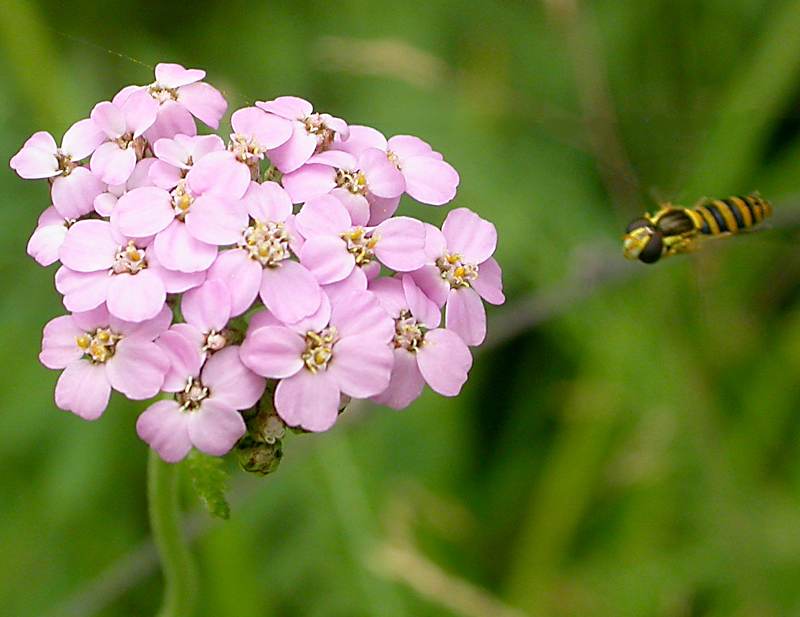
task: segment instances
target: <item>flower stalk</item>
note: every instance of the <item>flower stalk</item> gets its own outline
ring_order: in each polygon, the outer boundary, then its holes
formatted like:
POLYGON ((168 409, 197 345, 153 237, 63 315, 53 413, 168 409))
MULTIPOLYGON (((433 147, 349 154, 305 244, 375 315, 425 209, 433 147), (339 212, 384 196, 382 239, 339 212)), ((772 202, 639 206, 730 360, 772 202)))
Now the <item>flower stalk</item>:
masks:
POLYGON ((180 466, 163 462, 155 450, 150 450, 148 462, 147 483, 149 510, 151 529, 161 565, 164 579, 164 591, 162 605, 156 617, 190 617, 194 612, 197 588, 195 566, 180 524, 179 488, 180 466))

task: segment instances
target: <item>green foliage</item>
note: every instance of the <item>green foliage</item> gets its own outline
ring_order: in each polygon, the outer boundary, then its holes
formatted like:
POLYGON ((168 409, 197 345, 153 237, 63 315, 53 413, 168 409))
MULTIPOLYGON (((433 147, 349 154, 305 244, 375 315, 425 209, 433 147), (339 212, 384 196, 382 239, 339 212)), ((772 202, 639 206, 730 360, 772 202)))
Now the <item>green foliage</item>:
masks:
MULTIPOLYGON (((800 613, 800 259, 794 222, 800 213, 800 131, 799 0, 490 1, 372 2, 194 2, 189 13, 181 3, 104 3, 103 20, 86 19, 97 3, 16 0, 4 3, 0 34, 0 158, 6 161, 32 132, 45 128, 56 135, 124 85, 151 80, 149 65, 165 59, 205 68, 234 108, 285 93, 312 99, 317 109, 394 134, 419 134, 452 161, 462 175, 458 200, 496 222, 509 306, 489 309, 490 332, 515 331, 506 343, 477 355, 468 385, 457 399, 426 394, 406 412, 351 407, 327 435, 294 435, 284 441, 280 469, 267 477, 237 472, 231 483, 232 520, 211 526, 204 511, 188 516, 201 571, 198 617, 226 615, 333 617, 404 615, 439 617, 500 613, 494 601, 533 617, 778 617, 800 613), (621 263, 619 239, 624 224, 659 198, 691 203, 700 197, 756 190, 776 203, 775 227, 649 267, 621 263)), ((24 255, 27 238, 47 200, 45 185, 21 181, 8 171, 0 174, 0 278, 0 322, 12 343, 0 357, 0 612, 18 617, 151 615, 159 599, 161 580, 146 560, 145 449, 133 430, 143 404, 115 398, 103 418, 90 424, 53 408, 52 391, 57 375, 36 364, 42 323, 64 311, 47 276, 24 255)), ((401 209, 440 223, 447 210, 406 204, 401 209)))
POLYGON ((215 517, 226 520, 230 518, 230 507, 226 497, 229 486, 229 474, 226 468, 224 459, 206 455, 193 449, 183 464, 186 466, 191 482, 195 492, 209 514, 215 517))

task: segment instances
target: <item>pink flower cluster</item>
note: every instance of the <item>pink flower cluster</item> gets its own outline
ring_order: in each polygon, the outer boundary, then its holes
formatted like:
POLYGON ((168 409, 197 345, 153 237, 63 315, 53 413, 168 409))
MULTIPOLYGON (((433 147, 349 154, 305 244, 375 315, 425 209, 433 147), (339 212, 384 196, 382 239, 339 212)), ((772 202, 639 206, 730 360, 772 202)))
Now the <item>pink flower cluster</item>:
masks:
POLYGON ((453 200, 460 177, 424 140, 403 135, 387 139, 376 130, 318 112, 306 101, 289 95, 234 111, 230 136, 198 135, 196 120, 216 130, 228 106, 221 93, 203 81, 206 72, 173 64, 158 64, 151 85, 126 87, 67 130, 59 146, 49 132, 36 132, 9 163, 22 179, 48 179, 52 206, 43 212, 27 251, 43 267, 60 262, 54 281, 70 314, 54 318, 45 326, 40 359, 47 368, 63 370, 55 388, 55 404, 86 419, 97 419, 106 408, 112 389, 138 401, 165 393, 138 417, 137 433, 168 462, 180 461, 193 447, 212 455, 224 455, 248 432, 243 414, 266 401, 285 425, 311 431, 328 430, 349 398, 369 399, 398 410, 419 397, 425 384, 446 397, 459 394, 473 362, 469 347, 481 344, 487 331, 484 302, 503 303, 500 267, 492 257, 497 242, 495 226, 464 207, 450 211, 441 229, 395 212, 404 193, 421 203, 438 206, 453 200))

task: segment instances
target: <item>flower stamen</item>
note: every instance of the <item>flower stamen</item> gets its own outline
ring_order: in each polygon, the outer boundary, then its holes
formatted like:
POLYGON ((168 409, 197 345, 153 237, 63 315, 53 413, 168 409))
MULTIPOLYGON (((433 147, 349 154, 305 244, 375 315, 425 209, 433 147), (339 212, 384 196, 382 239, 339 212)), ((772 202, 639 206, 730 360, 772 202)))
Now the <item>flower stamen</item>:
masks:
POLYGON ((122 336, 113 332, 110 328, 98 328, 93 332, 86 332, 76 338, 76 343, 78 347, 84 354, 84 356, 94 364, 104 363, 114 355, 117 343, 122 339, 122 336))
POLYGON ((356 264, 359 266, 367 265, 374 259, 375 255, 374 250, 377 245, 381 237, 377 234, 368 235, 364 228, 359 226, 339 235, 347 243, 347 251, 354 256, 356 264))
POLYGON ((251 259, 258 261, 264 267, 278 267, 281 262, 291 257, 289 245, 291 238, 284 223, 280 222, 255 220, 253 224, 244 231, 240 247, 246 250, 251 259))
POLYGON ((454 253, 447 253, 436 259, 436 265, 439 269, 442 278, 449 284, 451 288, 457 288, 470 287, 473 281, 478 278, 478 267, 474 264, 466 263, 462 261, 461 255, 454 253))
POLYGON ((335 327, 331 326, 318 332, 312 331, 308 331, 305 338, 306 348, 301 356, 307 369, 313 373, 321 369, 325 369, 333 356, 333 347, 337 339, 337 332, 335 327))
POLYGON ((147 267, 146 250, 136 247, 133 240, 129 240, 127 245, 119 247, 115 255, 115 259, 111 269, 110 274, 136 274, 147 267))
POLYGON ((182 411, 195 411, 200 408, 202 401, 210 396, 210 392, 208 388, 204 386, 200 380, 191 376, 187 381, 185 388, 180 392, 176 396, 177 401, 180 405, 182 411))
POLYGON ((395 348, 403 348, 410 352, 417 352, 425 343, 424 337, 425 337, 426 328, 415 319, 409 310, 403 309, 395 320, 395 335, 393 341, 395 348))

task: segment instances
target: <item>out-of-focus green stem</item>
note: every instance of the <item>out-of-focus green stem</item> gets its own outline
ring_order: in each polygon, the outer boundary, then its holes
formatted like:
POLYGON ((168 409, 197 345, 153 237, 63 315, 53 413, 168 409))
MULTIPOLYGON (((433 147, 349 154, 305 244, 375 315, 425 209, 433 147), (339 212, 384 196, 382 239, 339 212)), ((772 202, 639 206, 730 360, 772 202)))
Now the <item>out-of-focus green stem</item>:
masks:
POLYGON ((148 462, 148 492, 149 514, 152 533, 162 566, 165 586, 162 605, 156 617, 190 617, 194 611, 196 591, 196 573, 188 545, 182 533, 180 522, 180 511, 178 495, 180 467, 163 462, 154 450, 150 450, 148 462))

